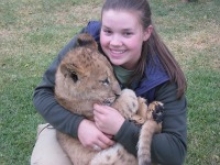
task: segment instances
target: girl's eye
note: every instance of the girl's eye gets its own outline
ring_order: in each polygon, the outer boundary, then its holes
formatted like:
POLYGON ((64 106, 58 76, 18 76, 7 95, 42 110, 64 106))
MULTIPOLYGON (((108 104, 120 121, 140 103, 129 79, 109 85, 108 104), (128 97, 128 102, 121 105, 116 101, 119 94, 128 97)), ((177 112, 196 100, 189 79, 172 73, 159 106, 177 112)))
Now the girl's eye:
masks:
POLYGON ((103 30, 105 34, 109 35, 112 34, 112 31, 108 30, 103 30))
POLYGON ((124 32, 123 35, 126 36, 130 36, 134 33, 130 32, 124 32))

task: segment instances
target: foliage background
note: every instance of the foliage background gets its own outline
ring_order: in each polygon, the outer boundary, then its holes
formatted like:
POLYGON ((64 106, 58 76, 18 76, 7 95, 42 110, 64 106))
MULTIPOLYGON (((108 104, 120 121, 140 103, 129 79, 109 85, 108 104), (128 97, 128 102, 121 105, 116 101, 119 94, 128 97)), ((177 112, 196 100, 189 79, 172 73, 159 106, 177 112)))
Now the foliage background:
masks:
MULTIPOLYGON (((30 156, 35 142, 37 124, 44 122, 32 105, 32 94, 34 89, 39 82, 45 70, 64 45, 90 20, 99 19, 100 8, 103 1, 99 0, 35 0, 1 0, 0 3, 0 115, 0 165, 22 165, 29 164, 30 156)), ((220 72, 220 0, 200 0, 196 3, 183 3, 179 0, 150 0, 154 19, 158 31, 163 39, 167 44, 183 68, 188 80, 188 90, 187 94, 188 102, 188 153, 185 165, 220 165, 220 131, 219 127, 220 123, 220 72)))

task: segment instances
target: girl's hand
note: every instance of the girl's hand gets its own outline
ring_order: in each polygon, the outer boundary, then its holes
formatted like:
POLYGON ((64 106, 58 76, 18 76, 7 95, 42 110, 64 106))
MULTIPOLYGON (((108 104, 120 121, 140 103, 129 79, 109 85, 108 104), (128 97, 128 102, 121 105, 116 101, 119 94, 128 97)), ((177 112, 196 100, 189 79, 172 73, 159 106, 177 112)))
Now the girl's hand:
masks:
POLYGON ((116 135, 125 120, 123 116, 115 109, 111 107, 107 106, 106 106, 95 104, 94 107, 94 117, 95 123, 98 129, 103 132, 107 134, 114 135, 116 135))
POLYGON ((99 130, 96 126, 94 122, 85 119, 79 124, 78 133, 78 138, 82 145, 89 148, 93 150, 99 151, 103 149, 105 149, 113 145, 114 143, 115 142, 111 140, 111 136, 106 135, 99 130))

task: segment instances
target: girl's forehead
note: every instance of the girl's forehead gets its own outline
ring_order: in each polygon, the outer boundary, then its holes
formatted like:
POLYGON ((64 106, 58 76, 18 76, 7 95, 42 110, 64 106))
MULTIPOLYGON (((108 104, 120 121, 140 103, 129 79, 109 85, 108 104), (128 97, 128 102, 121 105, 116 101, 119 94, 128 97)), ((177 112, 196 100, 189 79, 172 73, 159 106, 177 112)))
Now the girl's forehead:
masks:
POLYGON ((117 14, 120 14, 122 17, 124 15, 132 17, 138 17, 136 19, 140 16, 140 12, 138 11, 133 10, 119 9, 107 9, 109 10, 104 10, 102 13, 102 17, 104 15, 108 15, 113 14, 111 15, 115 14, 113 15, 117 14))
POLYGON ((125 26, 125 27, 128 26, 141 25, 140 17, 139 13, 134 11, 118 10, 106 10, 108 11, 103 11, 102 16, 102 23, 107 26, 109 24, 117 26, 119 24, 125 26))

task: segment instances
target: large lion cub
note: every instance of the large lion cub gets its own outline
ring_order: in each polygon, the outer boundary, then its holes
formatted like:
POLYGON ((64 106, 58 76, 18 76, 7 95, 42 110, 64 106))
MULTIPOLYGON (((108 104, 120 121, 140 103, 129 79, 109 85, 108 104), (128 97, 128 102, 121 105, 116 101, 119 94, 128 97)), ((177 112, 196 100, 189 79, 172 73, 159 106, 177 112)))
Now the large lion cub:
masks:
POLYGON ((130 119, 138 124, 143 124, 138 145, 138 156, 137 158, 125 150, 122 145, 118 144, 118 143, 107 149, 98 152, 90 150, 81 145, 78 139, 75 139, 66 134, 57 131, 57 137, 60 144, 74 165, 133 165, 150 163, 151 161, 150 147, 153 134, 161 131, 161 123, 156 122, 153 118, 152 112, 156 116, 161 114, 163 105, 159 102, 154 102, 147 106, 145 99, 136 96, 132 90, 127 89, 121 90, 118 82, 113 74, 113 70, 111 65, 104 55, 99 53, 97 44, 89 34, 80 34, 77 39, 77 43, 76 47, 69 51, 65 57, 64 57, 59 66, 56 73, 55 86, 55 92, 57 101, 65 108, 73 113, 83 115, 89 120, 93 120, 93 113, 92 111, 94 103, 105 104, 112 106, 120 112, 126 119, 130 119))

